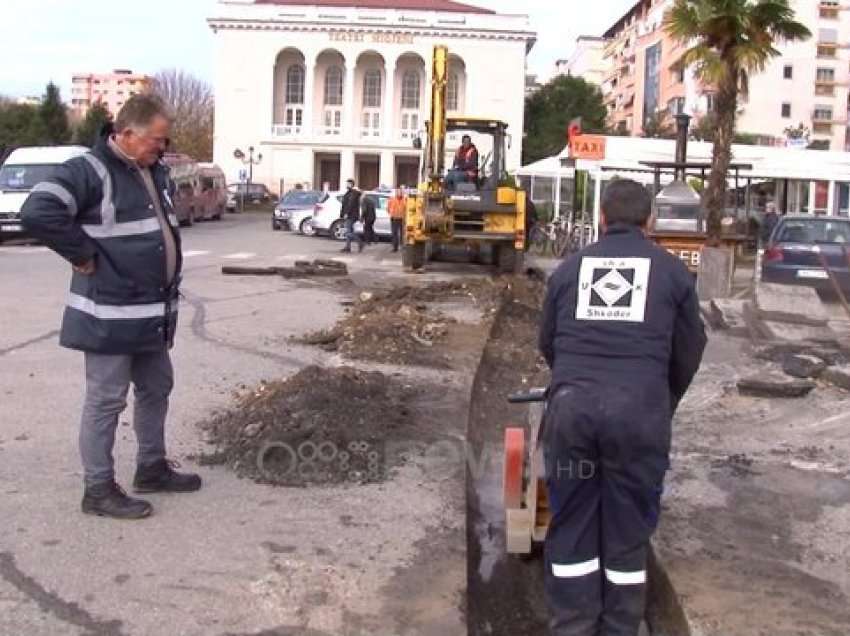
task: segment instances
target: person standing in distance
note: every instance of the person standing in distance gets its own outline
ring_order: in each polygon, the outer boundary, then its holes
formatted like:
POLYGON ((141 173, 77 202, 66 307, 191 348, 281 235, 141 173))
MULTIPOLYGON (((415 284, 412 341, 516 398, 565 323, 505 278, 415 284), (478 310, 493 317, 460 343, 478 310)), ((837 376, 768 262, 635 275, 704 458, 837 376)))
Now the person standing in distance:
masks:
POLYGON ((700 366, 706 339, 692 276, 681 261, 650 241, 645 235, 651 215, 652 201, 644 186, 625 178, 609 184, 601 200, 603 238, 563 262, 549 280, 538 345, 553 373, 542 438, 546 470, 546 481, 552 514, 545 545, 546 594, 552 617, 551 625, 554 636, 636 636, 644 612, 647 548, 659 518, 663 479, 669 464, 672 416, 700 366))
POLYGON ((353 178, 346 181, 346 192, 343 196, 340 217, 344 222, 346 243, 344 247, 341 251, 345 253, 351 253, 351 241, 357 238, 362 252, 362 246, 363 238, 356 235, 354 228, 355 225, 360 218, 360 204, 361 192, 356 188, 353 178))
POLYGON ((180 238, 172 204, 173 186, 161 157, 167 147, 172 117, 164 103, 153 95, 137 95, 128 100, 115 119, 114 134, 106 130, 91 152, 60 165, 52 177, 36 186, 22 208, 22 220, 26 229, 72 265, 71 291, 62 322, 60 345, 85 352, 86 391, 79 437, 85 484, 82 512, 121 519, 135 519, 150 516, 153 507, 146 501, 129 497, 115 481, 113 449, 119 416, 126 406, 126 398, 131 382, 135 391, 134 426, 138 442, 137 466, 133 484, 135 492, 189 492, 201 488, 200 476, 175 472, 173 463, 167 459, 164 427, 174 378, 169 352, 175 336, 182 261, 180 238))

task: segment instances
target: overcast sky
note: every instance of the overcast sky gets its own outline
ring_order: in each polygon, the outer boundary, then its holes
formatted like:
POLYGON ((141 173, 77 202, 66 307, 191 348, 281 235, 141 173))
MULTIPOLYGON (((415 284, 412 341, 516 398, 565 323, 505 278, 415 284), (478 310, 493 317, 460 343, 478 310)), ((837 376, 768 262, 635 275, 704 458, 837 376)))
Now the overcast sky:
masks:
MULTIPOLYGON (((116 68, 129 68, 138 72, 153 73, 162 68, 179 67, 206 79, 212 76, 212 34, 204 20, 214 12, 215 0, 0 0, 0 38, 4 61, 0 66, 0 95, 17 96, 40 95, 51 78, 60 86, 64 99, 69 100, 71 75, 79 71, 106 72, 116 68)), ((632 4, 635 0, 603 0, 587 5, 577 0, 466 0, 471 3, 506 13, 528 12, 539 40, 529 59, 530 70, 545 78, 550 75, 556 59, 568 56, 578 35, 599 35, 632 4)))

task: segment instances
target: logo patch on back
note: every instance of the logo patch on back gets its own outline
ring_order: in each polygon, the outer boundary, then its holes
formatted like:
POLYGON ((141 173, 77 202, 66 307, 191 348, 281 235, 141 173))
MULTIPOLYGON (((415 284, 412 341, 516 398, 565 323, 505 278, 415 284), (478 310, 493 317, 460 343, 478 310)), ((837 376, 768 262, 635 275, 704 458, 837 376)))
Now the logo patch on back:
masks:
POLYGON ((647 258, 608 258, 586 257, 582 259, 579 275, 578 298, 576 309, 576 320, 639 322, 644 322, 651 260, 647 258))

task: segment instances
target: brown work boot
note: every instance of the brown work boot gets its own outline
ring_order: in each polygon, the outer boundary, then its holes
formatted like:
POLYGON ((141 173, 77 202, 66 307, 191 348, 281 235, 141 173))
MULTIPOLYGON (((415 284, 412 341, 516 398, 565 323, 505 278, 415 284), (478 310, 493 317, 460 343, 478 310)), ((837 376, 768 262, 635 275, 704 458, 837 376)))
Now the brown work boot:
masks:
POLYGON ((134 492, 141 493, 166 492, 193 492, 201 489, 202 481, 199 475, 188 473, 179 473, 173 469, 180 467, 179 463, 164 458, 152 464, 139 466, 134 477, 133 488, 134 492))
POLYGON ((113 481, 86 486, 81 506, 83 513, 119 519, 140 519, 150 516, 153 510, 151 504, 146 501, 129 497, 123 489, 113 481))

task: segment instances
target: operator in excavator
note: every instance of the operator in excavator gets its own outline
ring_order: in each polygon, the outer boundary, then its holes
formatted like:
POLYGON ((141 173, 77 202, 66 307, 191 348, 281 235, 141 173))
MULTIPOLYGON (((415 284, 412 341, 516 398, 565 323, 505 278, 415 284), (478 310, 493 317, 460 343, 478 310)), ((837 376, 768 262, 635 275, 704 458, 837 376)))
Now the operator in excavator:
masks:
POLYGON ((542 439, 547 489, 552 513, 545 544, 545 583, 554 636, 637 636, 644 611, 648 544, 659 518, 662 484, 669 462, 672 416, 699 367, 706 341, 693 279, 683 262, 645 237, 653 203, 645 187, 631 180, 619 178, 607 186, 601 201, 603 238, 563 262, 550 278, 540 333, 540 348, 553 372, 542 439))
POLYGON ((472 183, 477 184, 479 173, 479 154, 477 148, 473 143, 470 135, 464 135, 462 138, 462 144, 456 152, 452 169, 448 171, 445 181, 447 189, 453 191, 458 183, 472 183))

